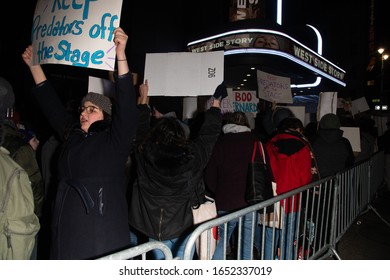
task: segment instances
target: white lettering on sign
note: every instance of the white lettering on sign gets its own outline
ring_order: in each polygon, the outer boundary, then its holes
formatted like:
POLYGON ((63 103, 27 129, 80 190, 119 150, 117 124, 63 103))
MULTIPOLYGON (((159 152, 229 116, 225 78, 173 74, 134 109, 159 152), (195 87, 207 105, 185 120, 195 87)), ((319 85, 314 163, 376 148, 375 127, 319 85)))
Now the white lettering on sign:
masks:
POLYGON ((345 73, 339 70, 325 61, 306 50, 298 46, 294 45, 294 55, 301 60, 332 76, 332 77, 336 78, 340 80, 344 80, 345 73))

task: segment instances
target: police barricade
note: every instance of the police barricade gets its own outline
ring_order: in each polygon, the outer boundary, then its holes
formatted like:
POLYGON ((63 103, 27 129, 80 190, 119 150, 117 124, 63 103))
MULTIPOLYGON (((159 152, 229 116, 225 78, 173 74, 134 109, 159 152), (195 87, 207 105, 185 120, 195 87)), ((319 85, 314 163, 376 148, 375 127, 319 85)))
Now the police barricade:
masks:
POLYGON ((370 161, 367 160, 355 166, 337 174, 337 179, 339 183, 338 195, 336 198, 336 208, 334 217, 335 223, 334 230, 335 228, 335 242, 336 244, 355 221, 366 208, 369 202, 370 186, 369 174, 370 172, 370 161))
POLYGON ((100 260, 126 260, 136 258, 141 258, 142 260, 146 260, 146 254, 151 251, 154 250, 161 250, 165 257, 165 260, 172 260, 173 258, 171 250, 167 247, 164 243, 156 241, 151 241, 146 243, 117 252, 97 259, 100 260))
MULTIPOLYGON (((215 227, 219 227, 219 234, 224 233, 219 237, 220 248, 216 248, 214 255, 219 255, 218 259, 265 259, 269 260, 280 259, 316 259, 330 249, 331 231, 330 227, 334 202, 334 176, 307 185, 286 193, 279 195, 261 203, 244 208, 206 222, 199 225, 192 233, 187 242, 184 253, 185 260, 193 259, 191 253, 197 239, 203 232, 208 231, 215 227), (236 230, 231 229, 236 223, 236 230)), ((209 254, 208 259, 214 258, 209 254)))
MULTIPOLYGON (((197 259, 191 256, 197 240, 203 232, 207 232, 207 259, 213 259, 209 244, 212 238, 212 228, 219 227, 219 233, 225 233, 230 231, 234 224, 237 225, 230 238, 225 234, 218 240, 221 251, 217 251, 220 259, 260 259, 264 260, 287 259, 299 259, 303 260, 316 259, 323 259, 331 257, 341 259, 336 250, 336 245, 345 233, 361 214, 365 212, 369 207, 377 192, 383 183, 383 173, 384 159, 383 152, 378 152, 368 160, 360 162, 354 166, 335 175, 320 180, 286 193, 279 195, 261 203, 233 212, 198 225, 191 234, 187 242, 184 253, 184 260, 197 259)), ((100 258, 105 259, 124 260, 142 256, 142 260, 146 259, 146 253, 155 249, 160 249, 165 255, 167 260, 172 260, 172 253, 166 245, 157 241, 152 241, 100 258)))

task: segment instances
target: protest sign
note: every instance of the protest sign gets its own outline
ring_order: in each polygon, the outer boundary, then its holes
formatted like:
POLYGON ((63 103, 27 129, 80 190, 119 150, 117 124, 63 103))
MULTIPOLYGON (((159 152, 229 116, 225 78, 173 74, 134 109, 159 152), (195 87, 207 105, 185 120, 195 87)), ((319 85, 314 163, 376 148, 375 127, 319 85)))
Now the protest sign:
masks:
POLYGON ((337 92, 320 92, 319 97, 317 113, 317 120, 321 119, 323 115, 330 113, 336 114, 337 110, 337 104, 338 100, 337 96, 337 92))
POLYGON ((259 94, 259 98, 272 102, 291 104, 293 103, 291 88, 291 78, 274 75, 258 70, 257 71, 257 81, 259 94))
POLYGON ((150 53, 146 54, 144 78, 149 80, 149 96, 201 96, 212 95, 217 87, 224 79, 224 51, 214 51, 216 52, 202 53, 172 52, 173 53, 150 53))
POLYGON ((116 53, 113 38, 113 30, 120 25, 120 17, 122 5, 122 0, 98 1, 84 0, 86 1, 71 1, 39 0, 37 3, 32 25, 33 64, 43 64, 48 63, 61 64, 105 70, 114 70, 116 53))

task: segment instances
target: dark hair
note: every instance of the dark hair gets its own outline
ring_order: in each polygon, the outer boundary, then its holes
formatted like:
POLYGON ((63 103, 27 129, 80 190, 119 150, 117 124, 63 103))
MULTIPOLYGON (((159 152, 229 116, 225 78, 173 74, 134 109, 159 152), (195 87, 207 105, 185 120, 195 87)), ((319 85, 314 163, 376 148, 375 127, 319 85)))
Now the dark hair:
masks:
POLYGON ((156 121, 146 138, 144 142, 147 141, 155 143, 166 146, 184 146, 187 142, 187 138, 184 131, 177 118, 171 117, 162 117, 156 121))
POLYGON ((249 122, 247 117, 244 112, 238 111, 237 111, 228 115, 227 119, 227 123, 229 123, 238 125, 247 126, 249 129, 250 127, 249 122))
POLYGON ((297 129, 301 129, 301 131, 304 131, 304 127, 302 121, 299 119, 295 117, 287 117, 280 122, 278 128, 279 131, 282 131, 290 129, 296 130, 297 129))
POLYGON ((280 124, 280 123, 283 119, 291 117, 295 117, 294 113, 288 108, 286 107, 276 107, 272 114, 272 122, 275 128, 278 128, 280 124))

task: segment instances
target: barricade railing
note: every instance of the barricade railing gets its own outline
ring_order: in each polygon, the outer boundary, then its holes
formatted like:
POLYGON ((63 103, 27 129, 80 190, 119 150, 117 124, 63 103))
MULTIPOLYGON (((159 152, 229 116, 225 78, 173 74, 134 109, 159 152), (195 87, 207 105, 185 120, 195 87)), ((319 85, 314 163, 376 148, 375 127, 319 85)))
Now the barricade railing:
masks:
MULTIPOLYGON (((313 259, 323 254, 330 245, 330 226, 331 216, 332 194, 334 187, 334 176, 315 182, 278 196, 263 202, 228 214, 203 223, 194 230, 187 242, 184 252, 184 259, 188 260, 193 258, 191 253, 197 239, 203 232, 208 231, 215 227, 222 227, 225 233, 229 225, 229 222, 237 222, 235 250, 235 254, 228 256, 230 246, 226 233, 223 240, 219 240, 223 245, 223 259, 229 258, 238 260, 243 259, 243 252, 247 251, 251 259, 294 259, 298 258, 305 259, 313 259), (265 226, 265 215, 260 215, 260 213, 268 213, 270 208, 275 213, 276 209, 280 203, 284 205, 289 202, 293 205, 296 204, 299 211, 295 211, 295 219, 282 214, 283 224, 281 229, 277 228, 277 225, 265 226), (252 226, 250 230, 251 240, 249 246, 243 242, 244 220, 248 215, 252 217, 252 226), (321 211, 319 200, 323 205, 327 212, 321 211), (291 231, 287 229, 294 225, 295 230, 291 231), (318 232, 320 238, 315 238, 318 232), (276 244, 281 244, 279 249, 276 244), (272 249, 267 251, 267 247, 272 249)), ((206 242, 209 253, 211 239, 206 242)), ((208 259, 213 258, 210 255, 208 259)))
POLYGON ((173 258, 171 250, 164 243, 157 241, 151 241, 146 243, 117 252, 97 259, 100 260, 126 260, 140 257, 143 261, 147 259, 147 253, 153 250, 161 250, 165 257, 165 260, 172 260, 173 258))
MULTIPOLYGON (((237 223, 232 244, 225 233, 223 239, 219 240, 222 245, 222 259, 304 259, 323 259, 331 257, 341 259, 336 249, 336 245, 351 226, 365 211, 372 210, 380 217, 371 204, 383 182, 383 175, 384 157, 383 152, 378 152, 368 160, 364 161, 333 176, 328 177, 270 199, 261 203, 244 208, 216 218, 198 225, 191 234, 186 244, 183 260, 194 260, 192 253, 197 240, 203 232, 207 232, 207 259, 213 259, 210 244, 213 240, 212 229, 218 227, 226 233, 231 223, 237 223), (276 224, 265 226, 267 213, 277 213, 278 208, 282 214, 281 216, 282 226, 280 230, 276 224), (295 211, 284 213, 279 204, 296 207, 295 211), (250 230, 250 241, 242 237, 250 230)), ((172 253, 166 245, 157 241, 149 242, 100 258, 121 260, 141 257, 146 260, 146 253, 156 249, 162 250, 168 260, 173 259, 172 253)), ((276 222, 275 214, 273 222, 276 222)), ((387 221, 381 219, 388 225, 387 221)))

